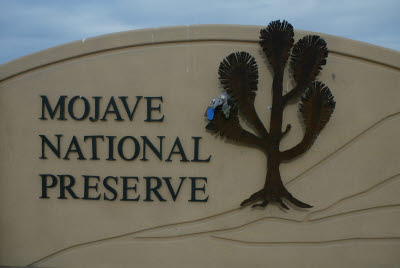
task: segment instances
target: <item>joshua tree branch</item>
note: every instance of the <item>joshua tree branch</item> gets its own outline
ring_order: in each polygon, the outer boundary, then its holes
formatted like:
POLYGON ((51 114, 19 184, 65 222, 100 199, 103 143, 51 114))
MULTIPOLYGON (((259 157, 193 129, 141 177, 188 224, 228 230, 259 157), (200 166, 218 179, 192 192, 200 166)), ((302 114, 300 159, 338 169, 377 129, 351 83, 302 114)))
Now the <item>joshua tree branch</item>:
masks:
POLYGON ((269 149, 269 144, 264 140, 247 131, 243 129, 242 130, 236 137, 226 137, 229 139, 233 138, 236 141, 242 144, 247 145, 253 146, 261 150, 266 153, 268 153, 269 149))
POLYGON ((266 140, 259 137, 243 129, 240 125, 238 117, 238 107, 233 107, 230 113, 229 118, 225 118, 224 114, 222 112, 220 107, 218 107, 215 112, 215 116, 213 121, 210 121, 206 128, 215 132, 231 141, 237 142, 242 144, 247 145, 253 146, 261 150, 266 153, 270 150, 269 144, 266 140))
POLYGON ((310 134, 306 133, 303 138, 301 142, 292 148, 288 150, 281 152, 280 155, 281 159, 285 161, 293 159, 301 155, 307 151, 312 145, 314 143, 315 139, 312 134, 310 134))
POLYGON ((282 160, 290 160, 306 152, 311 146, 329 120, 335 107, 335 103, 329 88, 320 82, 313 82, 310 86, 305 95, 302 97, 300 105, 300 111, 302 115, 306 129, 306 131, 302 140, 299 144, 290 149, 280 153, 282 160))
POLYGON ((325 41, 318 36, 314 35, 309 35, 300 39, 294 46, 292 51, 292 55, 290 65, 293 76, 296 83, 296 87, 294 88, 284 96, 284 106, 292 99, 304 93, 309 84, 315 80, 319 73, 322 68, 322 66, 326 64, 326 59, 328 55, 328 52, 325 41))
POLYGON ((268 142, 270 142, 270 135, 266 129, 264 125, 261 121, 254 107, 254 105, 251 110, 250 108, 246 115, 246 117, 249 123, 254 127, 258 134, 268 142))
POLYGON ((291 129, 291 124, 287 124, 285 131, 282 133, 280 139, 282 139, 285 135, 289 133, 291 129))
POLYGON ((285 107, 290 100, 299 96, 305 91, 305 87, 303 86, 297 86, 291 90, 286 94, 283 97, 283 104, 285 107))
POLYGON ((251 55, 246 52, 239 52, 231 54, 221 62, 219 69, 219 78, 222 85, 229 95, 235 105, 239 108, 241 112, 255 129, 259 135, 261 135, 265 140, 269 141, 270 137, 268 132, 259 118, 254 106, 254 102, 258 85, 258 69, 256 61, 251 55))

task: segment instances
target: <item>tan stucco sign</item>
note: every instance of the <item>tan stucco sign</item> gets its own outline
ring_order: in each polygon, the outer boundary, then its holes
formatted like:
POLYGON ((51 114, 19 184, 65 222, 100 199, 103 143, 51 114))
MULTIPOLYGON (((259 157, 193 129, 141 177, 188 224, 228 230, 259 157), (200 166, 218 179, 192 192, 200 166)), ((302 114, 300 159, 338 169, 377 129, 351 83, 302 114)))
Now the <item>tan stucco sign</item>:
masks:
MULTIPOLYGON (((266 156, 255 148, 242 146, 215 137, 205 129, 207 122, 204 113, 211 100, 223 92, 218 76, 219 64, 231 53, 244 50, 254 56, 260 74, 255 109, 263 124, 269 125, 272 101, 271 88, 273 75, 258 43, 260 26, 221 26, 209 25, 140 30, 113 34, 63 45, 24 57, 0 66, 0 110, 2 126, 0 130, 0 265, 30 265, 48 267, 205 267, 264 267, 268 266, 325 267, 396 267, 400 262, 398 254, 400 247, 400 162, 399 158, 400 110, 400 53, 393 51, 320 33, 328 45, 329 55, 319 79, 329 86, 336 101, 335 113, 310 150, 289 164, 282 163, 280 167, 283 184, 298 199, 314 207, 298 208, 287 202, 289 212, 274 204, 263 208, 239 207, 240 203, 264 185, 266 156)), ((287 150, 299 143, 304 135, 297 105, 288 104, 284 112, 283 125, 291 124, 291 130, 280 145, 281 150, 287 150)), ((292 78, 286 69, 283 78, 283 91, 293 88, 292 78)), ((295 40, 311 33, 295 31, 295 40)), ((240 122, 248 132, 253 130, 244 122, 240 122)))

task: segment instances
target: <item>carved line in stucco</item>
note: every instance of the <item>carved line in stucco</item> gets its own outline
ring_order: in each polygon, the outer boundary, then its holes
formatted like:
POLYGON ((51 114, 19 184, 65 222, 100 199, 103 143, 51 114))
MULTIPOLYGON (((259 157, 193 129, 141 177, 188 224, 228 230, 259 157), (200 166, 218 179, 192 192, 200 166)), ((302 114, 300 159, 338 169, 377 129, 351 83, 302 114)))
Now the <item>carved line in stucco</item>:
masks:
POLYGON ((229 210, 224 212, 199 219, 187 221, 176 223, 174 223, 163 225, 153 227, 132 232, 106 238, 91 241, 78 244, 64 248, 37 260, 26 266, 31 266, 39 264, 39 263, 66 251, 78 248, 79 247, 91 245, 96 243, 103 242, 120 238, 131 235, 137 234, 143 232, 157 229, 170 227, 180 225, 193 223, 198 222, 206 221, 216 217, 240 210, 240 208, 234 208, 236 209, 229 210))
POLYGON ((199 236, 207 234, 217 233, 235 230, 236 231, 242 230, 246 227, 255 223, 264 221, 285 222, 304 225, 309 224, 315 224, 324 220, 328 220, 335 219, 352 214, 356 214, 356 215, 364 213, 369 213, 376 210, 383 210, 389 208, 400 208, 400 204, 394 204, 392 205, 387 205, 374 207, 355 210, 350 211, 327 216, 305 222, 300 220, 289 219, 277 217, 265 217, 240 225, 234 227, 218 229, 206 231, 204 232, 190 233, 179 235, 172 236, 144 237, 135 237, 135 239, 150 240, 157 240, 157 239, 161 240, 170 239, 183 238, 191 236, 199 236))
POLYGON ((324 162, 340 151, 343 150, 358 139, 371 130, 372 130, 379 127, 385 123, 390 119, 399 115, 400 115, 400 112, 395 112, 397 113, 394 113, 384 117, 375 123, 358 134, 350 140, 325 157, 296 176, 292 179, 286 182, 285 186, 291 187, 289 186, 296 181, 298 181, 307 173, 312 169, 317 166, 324 162))
POLYGON ((386 179, 362 191, 352 195, 340 199, 320 210, 311 212, 306 215, 303 220, 299 220, 289 219, 277 217, 264 217, 247 223, 233 227, 212 230, 194 233, 189 233, 180 235, 168 236, 159 236, 135 237, 138 238, 144 238, 148 239, 153 238, 175 238, 196 235, 200 235, 210 233, 228 231, 241 228, 248 225, 259 221, 268 220, 277 220, 295 222, 316 222, 325 219, 333 217, 337 217, 343 215, 349 215, 349 214, 380 209, 395 207, 399 206, 400 204, 395 204, 366 208, 339 213, 317 218, 310 219, 311 215, 320 213, 327 210, 332 207, 341 203, 349 199, 355 198, 361 195, 366 195, 379 188, 385 185, 390 184, 398 180, 400 173, 399 173, 386 179))
POLYGON ((331 50, 329 52, 337 56, 347 57, 350 58, 360 61, 368 63, 371 63, 376 65, 380 65, 389 69, 397 71, 400 71, 400 68, 396 66, 373 60, 364 58, 362 57, 349 54, 337 51, 331 50))
MULTIPOLYGON (((234 229, 238 230, 242 229, 247 226, 261 221, 267 220, 271 220, 285 222, 289 222, 298 224, 303 221, 282 218, 274 217, 266 217, 238 226, 234 227, 197 233, 187 234, 178 236, 162 237, 136 237, 133 239, 146 239, 157 240, 174 239, 183 237, 196 236, 207 233, 209 234, 219 232, 234 230, 234 229)), ((314 220, 308 222, 318 222, 327 219, 334 219, 356 213, 358 214, 367 212, 368 213, 372 211, 385 209, 390 208, 399 208, 400 204, 396 204, 392 205, 388 205, 362 209, 331 215, 314 220)), ((74 248, 75 249, 79 246, 87 246, 94 243, 103 242, 107 240, 116 239, 126 235, 121 235, 123 236, 114 237, 106 239, 94 241, 78 245, 62 250, 63 251, 74 248)), ((34 265, 53 257, 59 253, 62 253, 60 251, 39 260, 29 265, 34 265)), ((310 243, 308 242, 248 242, 251 243, 293 243, 310 243)), ((331 241, 318 241, 314 243, 320 243, 331 242, 331 241)), ((130 235, 139 233, 142 231, 137 231, 139 232, 131 233, 130 235)), ((215 237, 219 238, 228 239, 222 237, 215 237)), ((362 238, 365 239, 371 239, 369 238, 362 238)), ((337 240, 331 240, 334 241, 339 241, 337 240)), ((346 240, 345 238, 341 240, 346 240)))
MULTIPOLYGON (((66 251, 75 249, 82 246, 86 246, 102 242, 116 239, 152 230, 187 224, 193 223, 197 223, 205 221, 230 213, 241 210, 237 208, 230 210, 224 212, 206 217, 200 219, 158 226, 150 228, 132 232, 111 237, 87 242, 74 245, 60 250, 39 259, 35 261, 27 266, 38 265, 39 263, 66 251)), ((285 184, 287 185, 293 182, 302 178, 302 176, 309 172, 310 170, 319 165, 327 160, 333 155, 340 151, 352 143, 356 140, 360 138, 367 132, 382 125, 386 121, 400 114, 400 112, 397 112, 384 117, 360 133, 330 154, 306 170, 301 173, 285 184)), ((391 179, 391 177, 371 187, 370 189, 380 185, 386 181, 391 179)), ((343 200, 363 193, 369 190, 364 190, 364 191, 342 199, 343 200)), ((271 217, 265 217, 260 219, 256 220, 257 221, 263 220, 271 217)), ((320 220, 327 217, 324 217, 309 221, 313 221, 320 220)), ((235 227, 229 228, 226 230, 230 230, 235 228, 239 228, 240 227, 235 227)), ((335 205, 338 201, 330 205, 331 206, 335 205)), ((386 206, 381 207, 376 207, 372 209, 385 207, 386 206)), ((253 222, 249 222, 244 225, 250 224, 253 222)), ((369 209, 363 209, 359 211, 368 210, 369 209)), ((282 218, 280 219, 287 220, 291 220, 282 218)), ((329 208, 329 207, 322 209, 324 210, 329 208)), ((306 214, 305 219, 308 218, 306 214)), ((312 213, 311 211, 308 215, 312 213)), ((393 176, 397 176, 397 174, 393 176)))
POLYGON ((277 217, 273 217, 267 216, 269 217, 263 217, 259 219, 248 222, 244 224, 238 225, 233 227, 225 228, 218 229, 201 232, 182 234, 183 235, 165 236, 158 236, 160 237, 150 236, 144 237, 136 236, 135 239, 165 239, 178 238, 192 236, 197 236, 205 234, 209 234, 217 232, 221 232, 234 230, 238 230, 242 228, 255 223, 258 222, 266 220, 273 220, 283 222, 288 222, 299 223, 303 222, 301 220, 297 220, 285 218, 277 217))
MULTIPOLYGON (((214 235, 210 235, 211 238, 225 241, 237 243, 245 245, 256 246, 262 246, 264 247, 269 246, 273 247, 286 246, 297 246, 295 247, 304 246, 310 246, 315 245, 315 246, 323 244, 327 245, 342 244, 348 242, 366 242, 381 241, 388 242, 393 241, 397 242, 400 238, 395 236, 389 237, 354 237, 338 239, 327 240, 321 241, 247 241, 228 238, 223 237, 214 235)), ((180 238, 189 236, 188 234, 184 236, 174 237, 148 237, 134 238, 129 242, 136 242, 146 240, 155 241, 153 240, 158 240, 158 242, 171 242, 171 240, 176 241, 176 238, 180 238)), ((267 219, 272 219, 276 221, 281 221, 283 220, 290 223, 299 224, 305 224, 295 220, 276 218, 266 217, 266 218, 258 220, 252 222, 239 227, 233 229, 238 229, 253 223, 256 222, 267 219)), ((399 208, 400 204, 394 205, 384 206, 360 210, 354 212, 363 212, 367 211, 370 212, 377 209, 381 210, 388 208, 399 208)), ((340 217, 347 213, 340 214, 334 215, 335 217, 340 216, 340 217)), ((45 261, 49 259, 50 258, 42 259, 41 261, 45 261)), ((225 230, 218 230, 212 233, 223 231, 225 230)), ((329 216, 330 220, 334 218, 329 216)), ((196 234, 191 234, 190 236, 194 236, 196 234)), ((39 261, 34 264, 39 264, 39 261)))
POLYGON ((390 208, 400 208, 400 204, 392 204, 388 205, 385 205, 372 207, 355 210, 353 210, 341 213, 330 215, 325 216, 317 219, 312 219, 308 221, 310 222, 317 222, 326 220, 335 217, 335 218, 352 214, 356 214, 373 211, 378 210, 380 210, 390 208))
POLYGON ((372 191, 373 191, 392 183, 395 181, 397 181, 400 177, 399 178, 400 173, 398 173, 394 175, 370 187, 358 193, 349 196, 338 200, 330 205, 323 209, 318 210, 310 212, 305 218, 304 221, 311 220, 315 220, 319 219, 318 214, 320 214, 325 211, 329 210, 330 208, 334 207, 343 202, 347 200, 352 199, 361 195, 366 195, 372 191))
MULTIPOLYGON (((91 56, 95 56, 100 54, 113 52, 123 50, 134 48, 159 46, 175 44, 194 43, 214 42, 223 43, 231 43, 258 44, 258 41, 242 40, 226 40, 210 39, 205 40, 179 41, 170 42, 172 41, 165 42, 161 42, 152 44, 148 44, 130 45, 112 48, 95 51, 73 56, 65 58, 44 64, 33 67, 16 73, 5 77, 0 80, 0 84, 9 80, 25 74, 46 68, 58 64, 64 63, 78 59, 91 56)), ((330 55, 337 55, 355 59, 370 63, 371 64, 381 66, 392 69, 396 71, 400 71, 400 67, 394 66, 386 63, 348 54, 333 50, 329 50, 330 55)))
POLYGON ((400 241, 400 237, 376 237, 368 238, 360 237, 340 239, 335 240, 317 241, 308 241, 300 242, 296 241, 290 242, 255 242, 238 240, 226 238, 215 236, 211 236, 212 238, 220 240, 242 244, 247 244, 253 246, 257 245, 262 246, 274 246, 272 247, 281 246, 294 246, 292 245, 300 246, 305 245, 303 246, 308 246, 313 245, 318 246, 322 244, 342 244, 346 242, 371 242, 376 241, 380 242, 385 241, 393 241, 397 242, 400 241))

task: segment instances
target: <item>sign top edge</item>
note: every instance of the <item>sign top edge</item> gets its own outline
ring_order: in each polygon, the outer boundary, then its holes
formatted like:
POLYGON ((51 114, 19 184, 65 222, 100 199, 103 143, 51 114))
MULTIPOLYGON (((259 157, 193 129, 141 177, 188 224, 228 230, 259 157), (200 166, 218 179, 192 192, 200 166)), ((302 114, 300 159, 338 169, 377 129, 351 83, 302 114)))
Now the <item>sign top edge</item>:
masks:
MULTIPOLYGON (((53 47, 18 58, 0 65, 0 82, 7 80, 20 74, 28 72, 37 68, 43 67, 62 62, 66 60, 77 58, 93 54, 131 47, 161 44, 208 41, 256 42, 258 42, 260 30, 266 26, 212 24, 177 26, 141 29, 112 33, 80 40, 53 47)), ((321 36, 327 41, 330 52, 369 61, 395 69, 400 71, 400 52, 386 48, 358 41, 332 35, 300 30, 295 30, 295 38, 310 34, 316 34, 321 36)))

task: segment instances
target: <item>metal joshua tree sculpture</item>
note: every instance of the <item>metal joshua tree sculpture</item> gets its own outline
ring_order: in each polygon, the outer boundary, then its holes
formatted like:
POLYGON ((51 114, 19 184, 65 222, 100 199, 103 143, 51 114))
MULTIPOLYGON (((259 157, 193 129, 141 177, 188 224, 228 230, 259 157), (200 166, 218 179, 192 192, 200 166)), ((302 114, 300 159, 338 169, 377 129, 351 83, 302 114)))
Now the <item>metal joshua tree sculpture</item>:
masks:
POLYGON ((335 108, 335 101, 328 87, 322 83, 315 80, 326 61, 328 54, 326 43, 323 39, 315 35, 309 35, 302 38, 293 46, 294 40, 294 34, 292 25, 285 21, 278 21, 272 22, 260 32, 260 45, 266 55, 273 72, 272 92, 273 96, 269 130, 267 130, 259 118, 254 105, 258 81, 258 68, 255 59, 247 52, 232 53, 221 62, 219 69, 219 79, 226 92, 212 101, 207 111, 209 122, 206 128, 232 141, 247 145, 254 146, 263 151, 267 156, 267 173, 264 187, 242 202, 241 207, 255 202, 254 207, 266 207, 269 202, 278 202, 284 209, 289 209, 283 201, 285 199, 302 208, 310 208, 313 207, 297 199, 287 190, 282 182, 279 167, 282 162, 291 160, 305 153, 312 145, 329 120, 335 108), (299 110, 302 116, 305 129, 303 139, 295 146, 288 150, 280 151, 279 147, 281 139, 292 129, 289 123, 282 132, 283 110, 289 102, 297 99, 302 94, 299 110), (283 95, 283 74, 290 55, 290 70, 296 85, 292 90, 283 95), (257 135, 252 134, 241 127, 238 116, 239 111, 254 128, 257 135))

